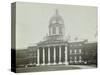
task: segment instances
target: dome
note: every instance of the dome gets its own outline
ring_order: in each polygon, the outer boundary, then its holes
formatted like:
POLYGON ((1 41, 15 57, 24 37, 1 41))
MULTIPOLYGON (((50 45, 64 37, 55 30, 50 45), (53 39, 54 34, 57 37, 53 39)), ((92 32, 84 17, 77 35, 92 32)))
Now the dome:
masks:
POLYGON ((64 24, 64 22, 61 16, 59 14, 57 9, 56 12, 54 16, 50 19, 50 24, 55 24, 56 23, 60 24, 64 24))

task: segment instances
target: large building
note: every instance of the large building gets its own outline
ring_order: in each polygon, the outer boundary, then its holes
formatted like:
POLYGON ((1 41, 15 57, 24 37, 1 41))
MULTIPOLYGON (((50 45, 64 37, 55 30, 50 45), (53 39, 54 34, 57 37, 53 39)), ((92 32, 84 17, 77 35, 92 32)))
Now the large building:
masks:
POLYGON ((38 65, 43 64, 44 65, 45 64, 49 64, 47 65, 52 64, 68 64, 68 58, 67 60, 68 56, 67 58, 68 52, 67 54, 68 49, 67 51, 68 47, 68 45, 67 41, 64 41, 64 37, 65 31, 64 32, 65 28, 64 30, 65 26, 64 28, 64 22, 62 18, 58 12, 58 10, 56 10, 56 12, 54 16, 50 19, 49 28, 49 34, 50 35, 46 36, 46 40, 41 42, 37 44, 38 49, 37 50, 37 63, 38 65))
POLYGON ((67 65, 74 64, 97 64, 97 42, 93 42, 89 43, 89 42, 85 40, 77 41, 79 40, 73 41, 66 40, 64 39, 65 35, 65 30, 64 21, 62 17, 60 15, 57 9, 56 12, 52 18, 50 19, 49 26, 49 35, 47 35, 45 40, 38 43, 37 42, 37 46, 28 47, 26 50, 18 50, 17 53, 16 62, 17 60, 17 65, 23 65, 23 64, 25 65, 34 64, 38 66, 43 65, 56 65, 63 64, 67 65), (22 55, 23 54, 25 55, 22 55), (26 62, 23 62, 24 61, 26 62))

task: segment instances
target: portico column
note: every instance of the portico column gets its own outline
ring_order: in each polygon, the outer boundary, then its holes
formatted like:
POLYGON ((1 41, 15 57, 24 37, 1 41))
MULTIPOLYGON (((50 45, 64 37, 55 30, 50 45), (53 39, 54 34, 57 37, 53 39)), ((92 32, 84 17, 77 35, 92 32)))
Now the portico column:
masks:
POLYGON ((67 47, 65 45, 65 64, 67 65, 68 64, 67 57, 67 47))
POLYGON ((37 50, 37 65, 40 65, 40 60, 39 56, 40 52, 39 54, 39 47, 37 50))
POLYGON ((48 65, 50 65, 50 48, 48 46, 48 65))
POLYGON ((43 47, 43 66, 45 63, 45 49, 43 47))
POLYGON ((54 64, 56 64, 56 48, 54 46, 54 64))
POLYGON ((59 46, 59 64, 61 64, 61 46, 59 46))

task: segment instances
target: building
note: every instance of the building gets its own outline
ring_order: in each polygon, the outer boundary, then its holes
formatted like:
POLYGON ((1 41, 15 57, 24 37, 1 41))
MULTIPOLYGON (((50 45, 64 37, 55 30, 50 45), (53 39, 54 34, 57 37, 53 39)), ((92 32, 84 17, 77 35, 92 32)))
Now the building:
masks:
POLYGON ((84 56, 84 62, 85 60, 86 64, 93 64, 97 65, 97 42, 89 42, 85 44, 84 45, 84 54, 85 58, 84 56))
POLYGON ((46 40, 38 43, 37 46, 38 47, 37 52, 37 65, 41 65, 48 64, 48 65, 55 64, 68 64, 67 57, 67 51, 68 45, 67 41, 64 41, 64 34, 65 34, 64 30, 65 26, 64 28, 64 22, 62 18, 58 12, 58 10, 56 10, 56 12, 54 16, 50 19, 49 28, 49 34, 50 35, 46 36, 46 40))
POLYGON ((22 59, 26 62, 27 61, 28 63, 21 62, 20 65, 23 64, 25 65, 30 64, 34 64, 38 66, 43 65, 57 65, 62 64, 67 65, 76 64, 74 65, 81 64, 89 64, 89 63, 93 64, 97 64, 97 43, 89 43, 84 40, 78 41, 74 41, 64 40, 65 31, 64 22, 63 18, 60 15, 58 11, 57 9, 56 12, 52 18, 50 19, 49 26, 49 34, 44 41, 42 41, 38 43, 37 42, 37 46, 29 47, 28 46, 27 50, 20 52, 20 50, 18 50, 19 52, 17 53, 21 55, 20 57, 17 57, 18 58, 17 61, 23 61, 20 59, 22 59), (23 58, 20 58, 23 56, 25 57, 23 58), (22 55, 23 53, 24 55, 22 55))
POLYGON ((71 64, 84 64, 84 58, 83 60, 84 54, 84 41, 74 41, 76 42, 70 42, 69 45, 68 49, 69 47, 68 52, 68 54, 69 58, 68 56, 69 61, 68 59, 70 65, 71 64))

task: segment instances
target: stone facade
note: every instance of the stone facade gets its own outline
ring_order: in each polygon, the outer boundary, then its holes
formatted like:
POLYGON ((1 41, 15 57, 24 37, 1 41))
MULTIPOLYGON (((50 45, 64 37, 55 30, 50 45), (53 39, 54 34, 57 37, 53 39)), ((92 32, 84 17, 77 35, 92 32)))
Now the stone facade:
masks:
POLYGON ((86 64, 90 63, 94 64, 92 63, 93 61, 95 65, 97 61, 97 45, 96 41, 95 43, 89 43, 84 40, 82 41, 77 41, 73 42, 68 40, 64 40, 65 34, 64 20, 63 19, 60 15, 57 9, 56 12, 52 18, 50 19, 49 28, 49 34, 44 41, 42 41, 38 43, 37 42, 37 46, 29 47, 25 50, 24 49, 21 53, 20 50, 17 51, 20 55, 17 55, 17 62, 18 61, 22 61, 22 60, 28 63, 21 62, 23 63, 19 63, 19 64, 23 64, 25 65, 30 64, 34 64, 38 66, 43 65, 56 65, 63 64, 67 65, 74 64, 86 64), (21 54, 22 53, 23 54, 24 52, 23 58, 19 57, 21 54))

